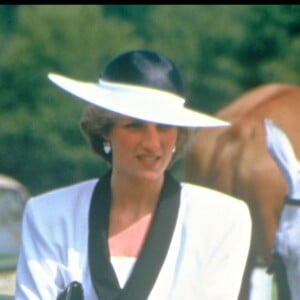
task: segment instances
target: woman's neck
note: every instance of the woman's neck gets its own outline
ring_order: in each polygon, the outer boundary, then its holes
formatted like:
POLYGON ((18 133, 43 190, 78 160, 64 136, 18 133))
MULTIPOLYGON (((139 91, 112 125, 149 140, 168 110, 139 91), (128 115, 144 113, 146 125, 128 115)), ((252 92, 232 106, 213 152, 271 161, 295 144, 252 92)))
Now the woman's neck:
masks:
POLYGON ((112 174, 111 185, 112 196, 109 223, 109 243, 110 255, 129 256, 137 256, 141 248, 150 225, 159 197, 160 192, 163 184, 163 178, 154 181, 144 180, 129 180, 127 177, 124 179, 117 175, 112 174))
POLYGON ((112 173, 111 181, 111 185, 112 197, 111 202, 112 208, 120 208, 123 212, 128 209, 134 214, 140 214, 151 213, 155 209, 159 196, 161 190, 163 185, 164 178, 162 176, 154 180, 144 179, 139 179, 131 178, 127 176, 123 176, 119 174, 112 173))

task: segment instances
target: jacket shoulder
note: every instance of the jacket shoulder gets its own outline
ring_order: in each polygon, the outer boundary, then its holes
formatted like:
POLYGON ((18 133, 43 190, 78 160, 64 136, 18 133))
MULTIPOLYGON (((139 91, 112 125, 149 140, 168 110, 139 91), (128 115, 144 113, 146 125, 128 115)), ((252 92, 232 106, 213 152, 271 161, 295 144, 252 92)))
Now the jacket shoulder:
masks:
POLYGON ((27 203, 28 206, 37 206, 41 207, 51 205, 51 207, 55 207, 57 205, 62 206, 67 205, 70 203, 74 203, 74 201, 78 201, 82 198, 92 197, 91 196, 94 188, 98 180, 99 179, 91 179, 84 181, 80 182, 70 185, 51 190, 41 194, 31 197, 27 203))

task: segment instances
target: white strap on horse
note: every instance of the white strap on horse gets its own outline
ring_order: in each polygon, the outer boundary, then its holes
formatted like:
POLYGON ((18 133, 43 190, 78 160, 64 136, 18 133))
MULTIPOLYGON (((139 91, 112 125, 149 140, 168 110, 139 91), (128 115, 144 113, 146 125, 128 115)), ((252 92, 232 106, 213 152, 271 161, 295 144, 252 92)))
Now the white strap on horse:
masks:
POLYGON ((288 136, 280 126, 273 121, 269 119, 265 119, 264 124, 266 132, 266 139, 267 149, 272 157, 279 168, 286 182, 288 187, 288 191, 287 198, 294 201, 299 201, 300 206, 300 163, 297 158, 290 140, 288 136))

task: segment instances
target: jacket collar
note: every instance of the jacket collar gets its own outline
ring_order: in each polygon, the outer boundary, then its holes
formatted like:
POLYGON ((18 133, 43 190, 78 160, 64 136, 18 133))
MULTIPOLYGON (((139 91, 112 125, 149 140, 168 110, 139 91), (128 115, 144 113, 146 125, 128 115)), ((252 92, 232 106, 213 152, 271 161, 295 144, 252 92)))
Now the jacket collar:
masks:
POLYGON ((166 171, 164 183, 153 219, 140 254, 136 262, 133 270, 128 280, 123 289, 120 288, 117 278, 110 260, 107 239, 108 241, 108 228, 111 194, 110 185, 111 171, 108 171, 97 183, 93 192, 89 214, 89 263, 93 285, 99 299, 136 300, 147 299, 158 275, 161 267, 167 254, 176 223, 179 207, 181 186, 179 182, 166 171))

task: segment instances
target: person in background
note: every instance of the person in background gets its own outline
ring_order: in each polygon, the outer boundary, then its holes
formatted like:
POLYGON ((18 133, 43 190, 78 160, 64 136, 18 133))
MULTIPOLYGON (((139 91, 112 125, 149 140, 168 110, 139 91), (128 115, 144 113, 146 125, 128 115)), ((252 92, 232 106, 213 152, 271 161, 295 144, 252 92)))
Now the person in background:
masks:
POLYGON ((169 169, 176 158, 182 156, 196 128, 231 126, 227 122, 185 107, 185 93, 180 73, 173 61, 157 52, 145 50, 133 50, 119 54, 107 64, 98 83, 78 81, 58 74, 50 73, 48 78, 59 87, 88 103, 80 121, 80 127, 92 150, 109 163, 110 169, 102 176, 50 191, 30 199, 24 212, 21 251, 18 259, 15 300, 56 299, 73 281, 81 283, 84 299, 179 300, 230 300, 237 299, 249 250, 251 233, 251 221, 248 208, 243 201, 210 189, 179 181, 171 175, 169 169))

